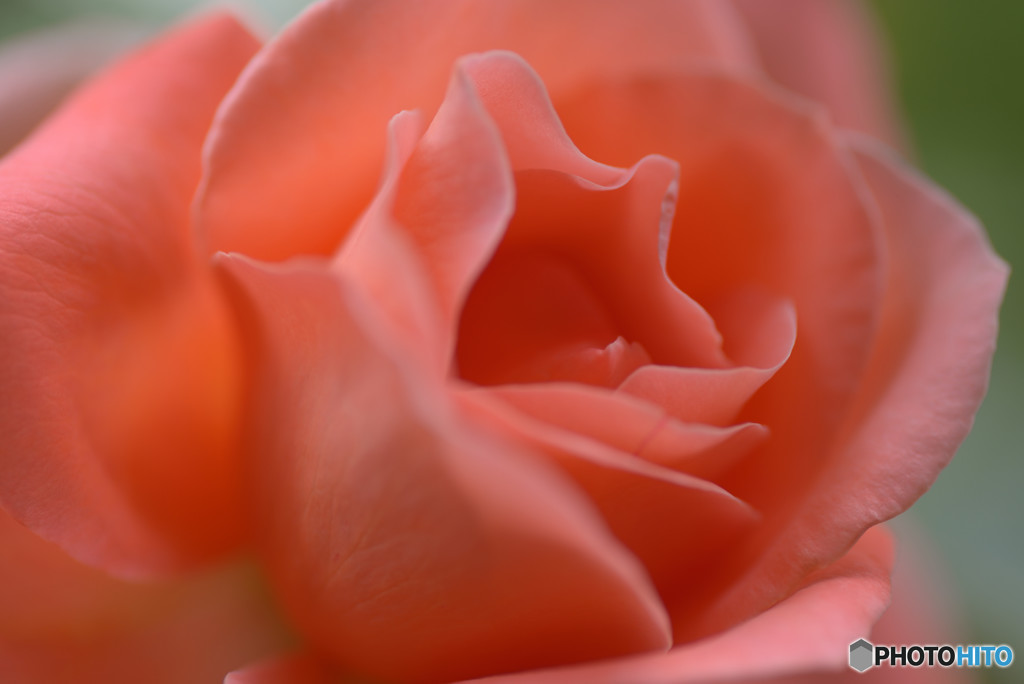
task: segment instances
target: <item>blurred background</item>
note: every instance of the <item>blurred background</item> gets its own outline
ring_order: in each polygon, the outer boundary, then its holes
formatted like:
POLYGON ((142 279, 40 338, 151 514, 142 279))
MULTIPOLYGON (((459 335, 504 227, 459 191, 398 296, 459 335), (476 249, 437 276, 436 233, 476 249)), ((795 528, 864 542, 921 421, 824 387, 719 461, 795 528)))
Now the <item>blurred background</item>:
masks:
MULTIPOLYGON (((916 164, 981 218, 998 253, 1013 266, 1024 264, 1024 2, 972 3, 959 0, 872 0, 872 6, 890 53, 891 73, 916 164)), ((955 603, 964 623, 964 642, 1012 645, 1018 660, 1012 669, 982 672, 989 682, 1000 684, 1023 681, 1024 651, 1024 469, 1024 278, 1012 276, 1002 314, 1002 327, 989 395, 961 452, 930 491, 897 525, 923 528, 932 540, 934 561, 955 589, 955 603)), ((157 27, 201 4, 198 0, 0 0, 0 39, 79 17, 115 17, 157 27)), ((291 18, 307 3, 303 0, 240 0, 233 2, 269 32, 291 18)))
POLYGON ((975 643, 1009 644, 1015 649, 1016 661, 1011 669, 986 671, 990 681, 1005 684, 1024 681, 1024 460, 1024 233, 1024 2, 970 3, 955 0, 874 0, 872 4, 889 47, 893 76, 917 164, 982 219, 997 252, 1014 268, 1001 315, 1001 329, 989 392, 972 432, 951 464, 907 516, 925 526, 958 594, 959 609, 968 627, 965 636, 975 643))

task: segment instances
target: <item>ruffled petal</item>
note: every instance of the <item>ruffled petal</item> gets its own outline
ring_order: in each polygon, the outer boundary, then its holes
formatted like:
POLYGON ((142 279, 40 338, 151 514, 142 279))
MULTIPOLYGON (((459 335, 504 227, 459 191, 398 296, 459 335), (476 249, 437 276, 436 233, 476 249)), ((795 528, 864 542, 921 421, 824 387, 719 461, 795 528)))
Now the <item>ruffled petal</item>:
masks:
POLYGON ((641 566, 607 533, 599 517, 571 483, 521 449, 466 424, 448 408, 443 387, 403 360, 402 347, 384 335, 374 308, 327 271, 298 265, 274 272, 235 257, 220 261, 228 282, 233 283, 257 361, 250 440, 254 461, 254 516, 267 564, 285 609, 310 643, 349 671, 391 680, 438 681, 667 648, 669 636, 664 611, 641 566))
POLYGON ((419 118, 410 113, 396 118, 391 125, 392 149, 383 188, 340 252, 334 265, 339 272, 347 275, 386 312, 401 336, 410 341, 411 353, 420 355, 441 374, 446 374, 454 345, 456 322, 468 289, 502 236, 516 200, 511 171, 500 134, 481 103, 469 78, 460 70, 456 70, 446 100, 422 137, 416 134, 419 118))
POLYGON ((206 179, 196 205, 197 222, 215 249, 242 252, 258 258, 277 260, 298 254, 331 254, 372 198, 384 157, 385 124, 399 111, 420 109, 429 121, 442 98, 453 62, 460 56, 477 51, 507 48, 525 57, 555 94, 589 77, 640 73, 662 65, 709 59, 740 70, 753 62, 742 31, 727 5, 709 0, 657 0, 641 3, 623 3, 612 0, 522 1, 428 0, 411 4, 398 0, 341 0, 317 3, 272 42, 247 71, 220 112, 206 149, 206 179))
POLYGON ((725 311, 720 308, 718 319, 730 357, 742 365, 726 368, 709 368, 651 365, 641 367, 628 376, 618 388, 620 392, 655 403, 681 421, 723 426, 734 422, 748 401, 789 360, 797 335, 797 321, 792 305, 785 301, 773 301, 764 297, 737 297, 725 311))
POLYGON ((793 595, 758 616, 719 635, 674 648, 666 654, 648 655, 580 666, 472 680, 477 684, 674 684, 750 681, 774 674, 785 675, 784 681, 803 681, 796 678, 802 672, 829 669, 837 674, 847 667, 848 644, 869 633, 872 625, 885 608, 889 598, 889 575, 892 563, 891 539, 883 528, 869 530, 845 557, 807 579, 793 595))
MULTIPOLYGON (((663 361, 717 366, 725 363, 719 336, 706 312, 673 285, 664 273, 664 246, 673 210, 675 166, 661 157, 647 157, 629 171, 596 163, 580 153, 567 137, 536 74, 515 54, 495 52, 459 60, 446 99, 426 132, 417 140, 418 116, 405 113, 392 121, 385 185, 340 252, 336 264, 385 309, 404 337, 414 342, 409 353, 425 355, 446 373, 459 320, 459 371, 476 382, 497 383, 524 366, 545 366, 530 351, 547 352, 596 336, 602 348, 620 332, 640 344, 632 354, 634 366, 648 361, 647 349, 663 361), (508 255, 552 263, 547 271, 533 263, 508 268, 508 255), (562 330, 573 339, 554 341, 562 330), (467 311, 462 306, 473 287, 467 311)), ((630 373, 629 353, 612 351, 584 366, 607 366, 605 375, 617 377, 630 373)))
POLYGON ((217 682, 232 669, 285 647, 290 637, 272 609, 260 579, 250 564, 238 563, 172 582, 146 583, 125 582, 77 562, 54 545, 41 539, 0 511, 0 661, 4 683, 74 682, 78 684, 108 684, 112 682, 152 682, 156 684, 181 684, 185 682, 217 682))
MULTIPOLYGON (((680 165, 679 202, 668 252, 668 271, 673 280, 716 318, 729 352, 729 339, 745 340, 736 302, 749 299, 788 300, 796 313, 799 329, 790 357, 777 373, 747 403, 737 419, 764 424, 773 437, 717 482, 767 516, 762 532, 722 561, 717 574, 725 591, 776 536, 816 484, 825 454, 837 436, 859 386, 877 328, 885 266, 880 222, 867 190, 822 112, 760 84, 711 70, 690 70, 628 81, 600 84, 583 90, 561 111, 567 129, 584 152, 615 164, 652 149, 671 157, 680 165), (609 135, 627 129, 631 135, 609 135)), ((758 576, 750 583, 765 595, 733 604, 743 614, 707 609, 706 620, 690 619, 691 633, 676 633, 677 638, 695 638, 749 616, 775 603, 800 576, 836 557, 861 532, 863 528, 831 533, 835 545, 827 555, 778 566, 778 574, 758 576)), ((701 608, 678 606, 684 615, 694 616, 701 608)), ((785 338, 772 335, 772 348, 785 338)))
MULTIPOLYGON (((674 283, 725 323, 737 300, 750 295, 791 301, 799 322, 799 333, 791 356, 770 387, 800 387, 799 404, 778 408, 790 417, 805 408, 816 416, 818 439, 834 429, 857 385, 873 336, 882 279, 881 238, 865 201, 866 194, 821 114, 777 92, 714 70, 696 69, 633 80, 603 82, 582 90, 560 110, 568 132, 586 154, 619 165, 655 150, 680 164, 679 198, 668 250, 668 272, 674 283), (611 134, 625 129, 630 135, 611 134)), ((765 404, 776 404, 782 392, 761 393, 765 404)), ((800 426, 806 440, 807 424, 800 426)))
POLYGON ((258 44, 229 16, 213 16, 187 25, 130 57, 83 90, 56 118, 0 165, 0 349, 5 362, 0 369, 0 431, 5 435, 0 455, 0 501, 17 518, 84 561, 130 575, 162 571, 197 562, 234 544, 239 530, 235 451, 239 353, 225 302, 195 248, 188 222, 188 203, 198 181, 200 145, 216 106, 258 44))
POLYGON ((727 427, 719 427, 698 423, 684 423, 669 415, 661 405, 601 388, 575 383, 545 383, 468 389, 467 392, 486 392, 534 419, 593 439, 612 448, 679 471, 704 477, 725 472, 740 458, 767 436, 767 430, 762 426, 748 423, 727 427))

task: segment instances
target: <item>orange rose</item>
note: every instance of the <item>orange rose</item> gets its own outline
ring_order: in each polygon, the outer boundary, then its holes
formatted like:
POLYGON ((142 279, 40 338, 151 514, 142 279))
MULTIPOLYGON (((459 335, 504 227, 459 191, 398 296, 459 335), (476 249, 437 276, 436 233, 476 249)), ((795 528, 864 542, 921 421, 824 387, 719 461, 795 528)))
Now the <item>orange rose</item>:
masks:
MULTIPOLYGON (((277 602, 307 653, 231 676, 238 683, 353 674, 382 681, 445 682, 501 675, 509 682, 673 682, 765 677, 843 666, 848 643, 866 634, 887 603, 891 549, 881 522, 908 508, 953 454, 984 391, 1005 271, 971 217, 876 142, 833 126, 824 109, 768 83, 756 54, 780 82, 826 100, 838 122, 895 139, 866 71, 790 70, 778 29, 752 3, 571 1, 355 0, 318 3, 264 49, 227 17, 194 22, 94 80, 0 167, 5 359, 0 501, 14 517, 88 564, 137 578, 204 566, 243 546, 257 549, 277 602), (847 76, 859 111, 831 96, 836 75, 847 76)), ((796 1, 791 9, 840 37, 837 55, 862 49, 846 18, 796 1)))

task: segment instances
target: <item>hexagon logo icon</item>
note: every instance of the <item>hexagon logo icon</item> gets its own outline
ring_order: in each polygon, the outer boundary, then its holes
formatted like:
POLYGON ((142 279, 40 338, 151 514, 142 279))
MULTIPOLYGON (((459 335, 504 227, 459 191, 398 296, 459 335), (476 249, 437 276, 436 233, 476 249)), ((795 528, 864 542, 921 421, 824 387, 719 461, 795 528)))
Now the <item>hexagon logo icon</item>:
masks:
POLYGON ((873 645, 865 639, 860 639, 851 644, 849 648, 849 666, 853 669, 861 673, 867 670, 873 666, 873 645))

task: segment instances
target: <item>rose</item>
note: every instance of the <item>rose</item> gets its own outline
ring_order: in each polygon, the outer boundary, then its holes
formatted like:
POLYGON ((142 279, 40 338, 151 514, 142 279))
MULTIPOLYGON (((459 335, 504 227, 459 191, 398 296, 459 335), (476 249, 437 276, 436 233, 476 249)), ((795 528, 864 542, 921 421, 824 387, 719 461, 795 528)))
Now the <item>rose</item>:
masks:
MULTIPOLYGON (((270 259, 332 249, 369 202, 382 145, 368 134, 405 106, 425 109, 394 119, 386 181, 329 269, 323 262, 271 269, 222 258, 220 286, 192 250, 183 209, 198 175, 192 161, 214 107, 253 45, 222 21, 184 32, 96 84, 4 167, 20 183, 4 230, 16 309, 5 320, 5 341, 32 363, 8 371, 19 403, 4 406, 4 426, 20 426, 3 466, 20 480, 0 493, 17 516, 93 563, 136 573, 202 561, 238 541, 244 469, 251 469, 254 529, 282 603, 306 639, 342 667, 401 678, 442 679, 572 662, 679 644, 672 652, 578 672, 582 680, 768 674, 838 662, 849 640, 867 630, 884 594, 885 543, 875 531, 840 559, 863 530, 907 506, 951 453, 983 388, 1002 272, 962 213, 919 180, 742 76, 742 50, 721 50, 722 10, 709 5, 588 5, 588 26, 561 38, 576 60, 554 59, 548 37, 522 33, 509 6, 443 3, 393 16, 390 3, 320 5, 257 57, 223 104, 209 136, 195 222, 212 245, 270 259), (525 62, 496 53, 460 61, 445 103, 431 120, 453 60, 466 50, 513 46, 541 72, 574 139, 594 158, 635 167, 629 172, 592 162, 571 147, 525 62), (723 353, 703 309, 659 275, 659 227, 675 169, 651 151, 679 160, 681 201, 667 258, 669 275, 711 311, 727 342, 723 353), (228 310, 238 310, 252 368, 244 467, 234 450, 239 346, 228 310), (556 241, 542 246, 583 273, 583 287, 563 264, 545 267, 544 291, 518 300, 507 279, 540 262, 537 227, 547 225, 556 241), (453 348, 464 380, 561 378, 615 385, 639 368, 621 393, 575 385, 482 389, 448 377, 453 348), (823 602, 837 618, 820 649, 765 642, 764 631, 822 629, 803 615, 823 602), (655 38, 626 55, 605 48, 606 27, 638 24, 655 38), (695 245, 701 262, 677 251, 684 211, 719 230, 695 245), (491 310, 506 313, 533 337, 486 340, 491 310), (588 319, 528 326, 532 316, 567 301, 588 319), (776 660, 735 665, 723 653, 770 643, 776 660), (744 237, 774 256, 765 266, 716 242, 744 237), (593 244, 565 228, 582 217, 611 237, 593 244), (723 173, 738 181, 745 205, 719 203, 723 173), (174 74, 149 97, 126 99, 168 65, 174 74), (951 423, 914 439, 891 416, 915 418, 914 433, 940 418, 951 423), (850 163, 854 153, 884 220, 871 223, 870 199, 850 163), (118 142, 118 165, 98 165, 97 153, 111 137, 118 142), (879 275, 882 224, 895 283, 879 275), (905 263, 910 239, 926 247, 922 266, 905 263), (637 127, 633 105, 652 103, 653 120, 637 127), (83 222, 80 203, 95 197, 100 220, 83 222), (694 55, 723 61, 718 71, 694 68, 694 55), (97 349, 104 353, 82 374, 76 359, 97 349), (626 319, 631 340, 603 339, 626 319), (382 80, 381 55, 403 66, 382 80), (922 216, 941 228, 918 239, 922 216), (507 232, 512 182, 520 197, 507 232), (678 25, 693 30, 677 56, 678 25), (947 289, 956 294, 944 311, 934 305, 947 289), (116 128, 104 105, 121 104, 116 128), (223 69, 208 69, 214 43, 223 69), (596 339, 613 345, 579 354, 596 339)), ((566 17, 542 14, 555 34, 566 17)))

